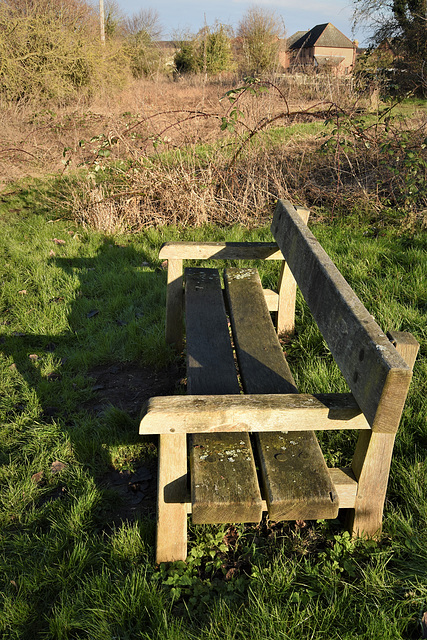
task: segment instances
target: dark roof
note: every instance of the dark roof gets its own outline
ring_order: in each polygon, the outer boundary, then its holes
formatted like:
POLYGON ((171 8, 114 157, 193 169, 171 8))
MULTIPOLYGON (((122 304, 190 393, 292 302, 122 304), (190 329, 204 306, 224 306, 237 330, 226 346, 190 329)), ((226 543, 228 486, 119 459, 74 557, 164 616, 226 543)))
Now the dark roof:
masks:
POLYGON ((298 31, 286 39, 287 44, 288 48, 291 48, 292 45, 303 36, 309 32, 306 31, 298 31))
POLYGON ((330 22, 325 24, 317 25, 307 32, 303 33, 300 38, 292 42, 289 46, 290 49, 310 48, 316 46, 340 48, 353 48, 353 42, 333 25, 330 22))

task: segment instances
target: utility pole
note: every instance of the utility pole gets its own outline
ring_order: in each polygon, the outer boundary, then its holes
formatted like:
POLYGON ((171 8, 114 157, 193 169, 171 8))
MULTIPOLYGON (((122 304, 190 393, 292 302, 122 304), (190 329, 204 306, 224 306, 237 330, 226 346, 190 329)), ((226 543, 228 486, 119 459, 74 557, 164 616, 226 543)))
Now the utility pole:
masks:
POLYGON ((105 46, 105 25, 104 4, 104 0, 99 0, 100 20, 100 32, 101 44, 105 46))

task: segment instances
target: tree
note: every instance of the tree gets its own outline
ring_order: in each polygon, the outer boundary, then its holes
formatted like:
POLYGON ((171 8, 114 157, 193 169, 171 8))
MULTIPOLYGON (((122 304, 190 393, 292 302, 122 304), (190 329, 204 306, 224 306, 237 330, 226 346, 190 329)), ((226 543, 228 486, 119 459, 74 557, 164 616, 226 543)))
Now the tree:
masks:
POLYGON ((147 9, 142 9, 130 17, 126 18, 124 22, 124 28, 126 35, 131 36, 142 32, 146 33, 152 41, 157 41, 161 39, 163 29, 162 29, 158 12, 153 9, 149 8, 147 9))
POLYGON ((178 73, 196 73, 200 71, 198 64, 196 47, 197 48, 196 36, 186 33, 188 34, 181 34, 176 37, 174 43, 176 50, 174 60, 175 67, 178 73))
POLYGON ((214 27, 206 27, 199 32, 199 67, 209 75, 215 75, 223 71, 229 70, 232 65, 231 36, 231 29, 228 27, 219 23, 215 23, 214 27))
POLYGON ((274 12, 256 6, 249 8, 239 24, 237 32, 238 40, 238 48, 241 60, 241 64, 246 72, 253 74, 258 74, 272 69, 276 67, 278 62, 278 55, 280 44, 280 39, 284 37, 284 29, 281 21, 274 12))
POLYGON ((0 6, 4 15, 8 14, 12 18, 38 18, 48 16, 56 20, 63 26, 77 30, 80 28, 86 29, 89 21, 96 25, 96 14, 92 6, 85 0, 68 0, 65 2, 62 0, 0 0, 0 6))
POLYGON ((105 7, 104 12, 104 27, 105 37, 110 40, 121 34, 123 30, 123 26, 124 18, 121 10, 116 0, 104 0, 105 7))
POLYGON ((367 24, 372 30, 372 35, 371 39, 374 44, 379 44, 387 39, 391 39, 399 58, 403 60, 424 82, 425 72, 424 66, 427 58, 427 0, 354 0, 355 9, 353 19, 354 24, 363 23, 367 24))
POLYGON ((177 71, 183 73, 188 72, 197 73, 204 72, 210 75, 215 75, 223 71, 230 70, 232 66, 231 33, 231 29, 225 25, 218 23, 211 27, 206 26, 198 32, 196 36, 184 36, 176 43, 177 51, 175 55, 175 64, 177 71))
POLYGON ((159 16, 158 12, 152 9, 141 9, 141 10, 125 20, 123 25, 126 38, 126 49, 130 60, 130 64, 132 75, 136 78, 140 78, 144 76, 149 76, 158 70, 161 57, 161 53, 158 44, 158 42, 162 34, 162 27, 159 20, 159 16))

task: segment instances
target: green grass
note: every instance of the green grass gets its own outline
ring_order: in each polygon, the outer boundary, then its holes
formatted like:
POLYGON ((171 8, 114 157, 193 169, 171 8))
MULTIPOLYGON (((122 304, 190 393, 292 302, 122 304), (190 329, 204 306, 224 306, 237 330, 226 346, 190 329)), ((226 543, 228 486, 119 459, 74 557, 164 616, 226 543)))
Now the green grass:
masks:
MULTIPOLYGON (((96 417, 84 407, 95 397, 88 373, 94 365, 128 361, 152 367, 163 367, 175 358, 163 340, 166 275, 157 256, 165 240, 272 240, 267 227, 251 232, 243 228, 151 229, 133 236, 107 236, 79 228, 41 207, 31 186, 4 196, 1 203, 0 262, 0 370, 1 386, 0 409, 0 637, 7 639, 222 639, 405 639, 421 637, 420 617, 427 608, 427 494, 426 355, 427 267, 425 234, 401 235, 394 227, 375 235, 357 219, 313 225, 313 231, 383 329, 410 330, 422 344, 394 453, 384 521, 384 535, 379 542, 350 541, 338 522, 273 526, 265 522, 260 529, 236 525, 233 544, 222 541, 227 527, 191 527, 189 562, 157 568, 154 563, 154 517, 118 522, 113 518, 117 497, 98 481, 107 470, 129 468, 155 456, 155 446, 137 435, 137 421, 115 407, 96 417), (56 473, 51 465, 57 460, 65 465, 56 473), (45 413, 50 406, 58 408, 53 418, 45 413), (31 478, 43 471, 43 483, 31 478)), ((346 388, 300 296, 297 301, 297 337, 285 348, 301 391, 338 391, 346 388)), ((322 434, 321 445, 330 464, 347 464, 352 450, 353 434, 322 434)), ((274 287, 278 274, 278 264, 258 263, 264 286, 274 287)))

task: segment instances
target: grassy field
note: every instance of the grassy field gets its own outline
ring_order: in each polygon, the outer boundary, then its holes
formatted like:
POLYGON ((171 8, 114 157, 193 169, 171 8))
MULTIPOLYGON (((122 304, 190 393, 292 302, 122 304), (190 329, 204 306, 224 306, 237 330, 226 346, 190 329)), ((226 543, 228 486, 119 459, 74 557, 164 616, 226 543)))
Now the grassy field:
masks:
MULTIPOLYGON (((37 110, 34 106, 8 106, 0 115, 5 140, 0 152, 1 191, 0 196, 0 377, 0 636, 8 640, 219 639, 417 640, 426 636, 427 606, 427 284, 425 104, 403 104, 392 119, 385 104, 374 114, 363 111, 358 97, 320 78, 316 91, 302 95, 285 83, 255 96, 244 90, 238 103, 241 114, 233 117, 234 103, 218 99, 231 89, 230 83, 138 83, 133 89, 96 104, 37 110), (263 522, 256 526, 190 526, 188 562, 155 566, 154 553, 157 440, 138 436, 138 416, 143 400, 155 395, 185 393, 184 354, 174 354, 164 341, 166 271, 157 254, 165 240, 272 240, 269 228, 275 198, 284 196, 312 209, 311 229, 382 328, 410 331, 422 345, 394 451, 381 539, 374 541, 351 540, 339 521, 283 523, 263 522)), ((346 387, 299 294, 296 335, 284 348, 301 392, 343 391, 346 387)), ((355 434, 323 432, 318 437, 329 465, 345 466, 351 459, 355 434)), ((258 265, 264 287, 275 288, 279 267, 273 261, 258 265)))
MULTIPOLYGON (((3 196, 1 206, 1 401, 1 634, 3 638, 112 638, 280 638, 377 639, 421 638, 421 617, 427 609, 427 511, 426 338, 427 266, 425 233, 403 234, 392 228, 378 232, 349 219, 314 224, 314 232, 383 329, 411 330, 422 345, 394 454, 382 538, 376 542, 351 541, 337 522, 275 524, 267 521, 256 527, 192 527, 188 563, 157 567, 154 563, 154 498, 156 441, 137 436, 138 407, 146 396, 182 390, 182 364, 164 344, 163 335, 166 274, 156 255, 162 242, 171 239, 270 239, 269 225, 250 231, 241 226, 188 229, 165 227, 135 234, 104 235, 58 218, 37 199, 38 190, 29 185, 3 196), (130 402, 129 393, 136 395, 136 403, 130 402)), ((298 298, 298 335, 286 349, 301 390, 333 391, 344 388, 322 340, 315 330, 306 310, 298 298)), ((321 439, 329 464, 347 464, 353 436, 333 434, 321 439)), ((259 268, 265 286, 271 286, 277 275, 274 263, 259 268)))

